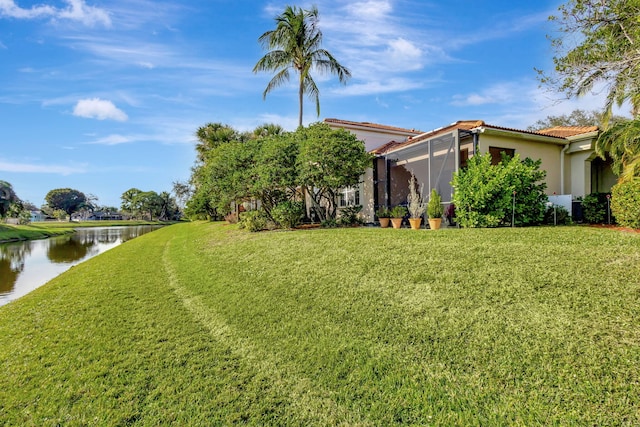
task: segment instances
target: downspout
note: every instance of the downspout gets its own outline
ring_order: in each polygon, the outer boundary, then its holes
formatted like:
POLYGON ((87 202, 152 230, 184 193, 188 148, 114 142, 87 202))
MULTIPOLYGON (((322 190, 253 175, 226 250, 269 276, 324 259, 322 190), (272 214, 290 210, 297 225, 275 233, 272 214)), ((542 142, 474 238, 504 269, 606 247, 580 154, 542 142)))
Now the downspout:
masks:
POLYGON ((471 131, 473 138, 473 155, 474 157, 477 153, 479 148, 479 139, 480 133, 481 133, 485 132, 483 128, 475 128, 477 129, 472 129, 471 131))
POLYGON ((565 178, 564 174, 565 168, 565 154, 568 150, 570 147, 570 143, 567 143, 563 148, 561 151, 560 156, 560 190, 561 194, 565 194, 565 178))

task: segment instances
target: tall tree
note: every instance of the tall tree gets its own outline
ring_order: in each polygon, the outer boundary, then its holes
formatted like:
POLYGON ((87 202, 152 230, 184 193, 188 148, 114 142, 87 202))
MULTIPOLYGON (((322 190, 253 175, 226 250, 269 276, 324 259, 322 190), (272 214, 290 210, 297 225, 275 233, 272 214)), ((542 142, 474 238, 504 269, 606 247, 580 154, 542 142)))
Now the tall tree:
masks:
POLYGON ((372 156, 366 152, 364 142, 360 140, 353 134, 343 129, 331 129, 326 123, 317 123, 305 128, 299 128, 294 137, 299 141, 298 169, 299 180, 305 192, 309 193, 313 205, 322 220, 335 219, 337 208, 337 195, 341 188, 357 185, 366 169, 371 166, 372 156))
POLYGON ((20 201, 20 200, 13 189, 12 185, 6 181, 0 180, 0 218, 3 218, 9 211, 12 205, 13 204, 20 201))
POLYGON ((549 84, 571 97, 588 93, 597 83, 606 85, 605 121, 611 115, 614 104, 620 105, 627 101, 631 103, 634 116, 640 111, 640 26, 638 19, 640 12, 640 0, 570 0, 564 5, 560 6, 558 16, 551 16, 550 19, 558 22, 563 36, 551 39, 558 54, 553 58, 555 66, 556 76, 540 74, 542 82, 549 84))
POLYGON ((71 215, 85 206, 87 199, 84 193, 74 189, 68 188, 64 188, 60 189, 54 189, 47 193, 45 200, 50 209, 64 211, 69 216, 69 220, 71 220, 71 215))
POLYGON ((142 191, 137 188, 131 188, 122 193, 121 198, 122 202, 121 205, 121 209, 126 212, 129 212, 133 216, 137 215, 140 210, 140 208, 137 197, 142 191))
POLYGON ((198 141, 196 145, 196 150, 199 161, 203 162, 208 152, 222 144, 230 142, 238 139, 239 134, 236 130, 229 126, 221 123, 208 123, 197 129, 196 134, 198 141))
POLYGON ((321 72, 326 72, 337 75, 340 82, 344 84, 351 76, 350 71, 339 63, 327 50, 321 48, 322 38, 322 33, 318 27, 318 9, 314 6, 308 11, 295 6, 286 6, 284 12, 275 18, 277 28, 266 32, 259 37, 258 42, 269 52, 258 61, 252 72, 268 71, 276 73, 267 86, 263 93, 263 99, 273 89, 289 81, 291 69, 298 73, 299 126, 302 126, 303 114, 303 100, 305 92, 315 103, 317 115, 320 115, 319 90, 311 74, 311 69, 314 68, 321 72))
MULTIPOLYGON (((603 116, 601 112, 596 110, 587 110, 577 109, 568 114, 562 114, 555 116, 548 116, 544 119, 540 119, 534 124, 528 127, 527 130, 532 131, 536 131, 550 128, 558 126, 598 126, 603 128, 603 116)), ((613 116, 609 122, 615 123, 627 120, 627 118, 620 116, 613 116)))

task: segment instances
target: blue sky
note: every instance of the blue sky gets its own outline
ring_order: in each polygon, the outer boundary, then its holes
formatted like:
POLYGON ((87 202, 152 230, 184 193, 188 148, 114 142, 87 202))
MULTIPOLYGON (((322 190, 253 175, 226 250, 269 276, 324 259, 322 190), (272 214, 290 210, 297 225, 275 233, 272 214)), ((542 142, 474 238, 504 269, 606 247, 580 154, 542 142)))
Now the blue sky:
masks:
POLYGON ((264 53, 256 39, 274 26, 274 18, 287 5, 318 6, 325 47, 352 72, 352 79, 343 87, 333 76, 314 75, 320 89, 321 113, 317 118, 312 102, 305 103, 305 124, 329 117, 429 130, 460 120, 481 119, 495 125, 524 128, 547 116, 571 112, 574 108, 593 109, 603 106, 602 93, 560 103, 562 96, 539 88, 534 67, 551 70, 553 51, 546 35, 555 31, 546 18, 555 12, 561 1, 522 1, 320 0, 306 3, 242 0, 37 0, 0 0, 0 179, 11 183, 19 197, 40 206, 50 189, 69 187, 97 196, 101 205, 120 206, 120 194, 132 187, 160 192, 171 190, 173 181, 188 179, 195 157, 195 129, 209 122, 221 122, 246 131, 264 123, 276 123, 293 131, 297 122, 297 101, 295 85, 277 88, 264 101, 261 94, 272 75, 251 73, 254 65, 264 53))

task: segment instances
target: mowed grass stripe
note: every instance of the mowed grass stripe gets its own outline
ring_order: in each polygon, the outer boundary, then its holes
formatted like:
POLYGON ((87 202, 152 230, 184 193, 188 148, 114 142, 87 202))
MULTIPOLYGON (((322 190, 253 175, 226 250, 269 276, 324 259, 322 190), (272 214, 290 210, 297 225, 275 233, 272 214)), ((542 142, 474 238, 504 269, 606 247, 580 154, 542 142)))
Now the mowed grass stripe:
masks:
POLYGON ((351 425, 370 425, 370 422, 363 422, 361 414, 352 414, 344 408, 340 407, 331 397, 331 393, 314 384, 307 378, 299 378, 280 367, 282 363, 252 344, 248 339, 240 337, 238 333, 220 316, 209 306, 205 304, 202 297, 194 294, 182 284, 174 265, 176 257, 171 255, 172 245, 176 245, 176 241, 172 239, 165 246, 163 261, 169 279, 169 283, 187 309, 193 314, 194 318, 203 324, 211 334, 213 338, 231 350, 233 354, 244 360, 255 369, 269 378, 269 387, 278 390, 282 395, 286 395, 290 405, 283 416, 279 418, 279 423, 286 423, 312 425, 341 425, 347 423, 351 425))
POLYGON ((234 350, 211 340, 210 332, 193 319, 171 287, 162 264, 164 245, 174 234, 173 230, 163 229, 129 242, 77 267, 16 303, 9 304, 0 311, 0 363, 3 367, 0 377, 0 419, 4 425, 153 425, 173 423, 183 425, 233 424, 261 417, 261 422, 272 422, 287 413, 282 397, 270 393, 270 380, 234 354, 234 350))

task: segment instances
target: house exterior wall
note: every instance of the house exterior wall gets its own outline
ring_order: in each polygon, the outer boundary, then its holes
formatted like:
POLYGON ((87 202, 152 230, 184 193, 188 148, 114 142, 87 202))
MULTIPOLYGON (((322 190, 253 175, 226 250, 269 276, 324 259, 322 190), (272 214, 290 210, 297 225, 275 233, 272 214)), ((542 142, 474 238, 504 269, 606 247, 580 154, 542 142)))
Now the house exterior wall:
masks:
POLYGON ((570 155, 570 193, 574 198, 586 195, 591 193, 591 158, 594 152, 590 151, 585 151, 581 152, 575 152, 570 155))
POLYGON ((375 177, 374 178, 373 168, 368 168, 363 175, 362 182, 360 185, 361 191, 361 199, 362 209, 361 214, 366 222, 374 222, 375 206, 375 202, 374 191, 375 187, 374 183, 375 177))
POLYGON ((523 138, 515 137, 511 137, 507 134, 493 134, 487 131, 480 136, 479 141, 479 151, 482 153, 487 153, 490 147, 496 147, 516 150, 514 154, 519 154, 521 160, 528 157, 534 160, 541 160, 541 169, 546 170, 547 174, 545 181, 547 184, 546 194, 550 195, 554 193, 563 194, 563 190, 561 187, 561 168, 560 164, 563 145, 541 141, 528 140, 523 138))
POLYGON ((596 156, 593 146, 593 141, 596 136, 596 133, 590 135, 570 138, 570 143, 565 155, 565 159, 568 163, 567 169, 568 180, 565 181, 565 190, 575 198, 587 195, 592 192, 592 161, 596 156))

